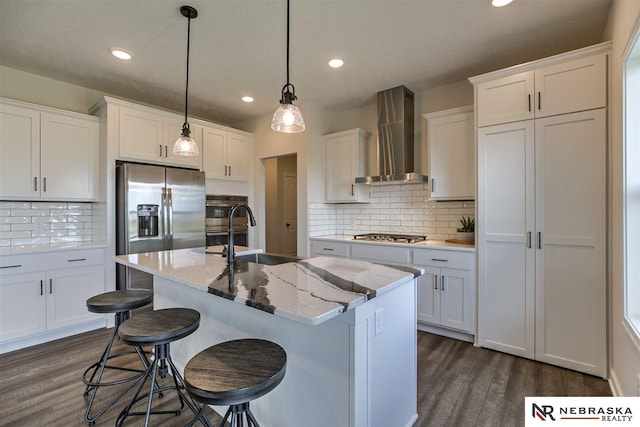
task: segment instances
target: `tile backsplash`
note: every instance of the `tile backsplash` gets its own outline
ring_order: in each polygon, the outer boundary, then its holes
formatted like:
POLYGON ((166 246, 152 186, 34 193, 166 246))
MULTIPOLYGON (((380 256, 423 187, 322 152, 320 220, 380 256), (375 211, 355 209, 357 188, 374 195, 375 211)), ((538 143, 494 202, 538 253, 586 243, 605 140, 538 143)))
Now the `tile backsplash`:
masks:
POLYGON ((459 220, 462 216, 474 218, 475 208, 474 201, 458 201, 444 202, 429 201, 429 189, 426 183, 371 186, 370 204, 335 204, 313 203, 309 205, 309 233, 311 237, 330 234, 347 235, 374 232, 382 232, 427 235, 429 239, 442 240, 456 238, 456 229, 461 226, 459 220))
POLYGON ((12 201, 0 201, 0 246, 19 246, 93 241, 93 211, 91 203, 64 202, 34 202, 12 201))

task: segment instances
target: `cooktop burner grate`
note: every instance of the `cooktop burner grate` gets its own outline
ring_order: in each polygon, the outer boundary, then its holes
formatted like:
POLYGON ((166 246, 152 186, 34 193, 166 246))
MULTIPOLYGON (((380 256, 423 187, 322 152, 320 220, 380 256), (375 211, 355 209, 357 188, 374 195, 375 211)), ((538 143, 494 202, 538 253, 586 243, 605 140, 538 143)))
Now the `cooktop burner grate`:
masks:
POLYGON ((364 234, 354 235, 353 240, 377 241, 381 241, 399 243, 410 243, 408 244, 424 241, 427 239, 427 236, 419 235, 386 234, 384 233, 368 233, 364 234))

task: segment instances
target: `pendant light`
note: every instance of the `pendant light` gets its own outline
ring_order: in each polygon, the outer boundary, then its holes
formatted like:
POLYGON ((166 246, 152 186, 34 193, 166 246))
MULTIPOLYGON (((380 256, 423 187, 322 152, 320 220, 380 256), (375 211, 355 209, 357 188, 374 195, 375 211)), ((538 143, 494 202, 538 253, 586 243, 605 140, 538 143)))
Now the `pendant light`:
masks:
POLYGON ((290 0, 287 0, 287 35, 286 56, 287 82, 283 87, 281 93, 280 107, 275 111, 271 124, 271 128, 279 132, 288 133, 297 133, 305 130, 305 124, 302 114, 298 108, 293 102, 297 99, 294 85, 290 83, 289 76, 289 30, 290 0))
POLYGON ((180 9, 181 14, 188 19, 187 51, 186 74, 185 103, 185 118, 181 135, 174 144, 172 151, 174 155, 189 156, 199 156, 199 150, 197 144, 194 139, 190 137, 190 129, 187 117, 188 113, 188 93, 189 71, 190 36, 190 21, 198 16, 197 10, 190 6, 182 6, 180 9))

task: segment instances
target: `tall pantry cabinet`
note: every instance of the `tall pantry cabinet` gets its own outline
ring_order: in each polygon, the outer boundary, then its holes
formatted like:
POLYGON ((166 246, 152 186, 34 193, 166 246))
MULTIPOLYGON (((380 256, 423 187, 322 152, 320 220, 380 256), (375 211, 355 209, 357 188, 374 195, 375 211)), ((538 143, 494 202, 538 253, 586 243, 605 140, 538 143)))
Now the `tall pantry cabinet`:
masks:
POLYGON ((475 85, 478 156, 477 238, 478 264, 478 342, 482 346, 603 377, 607 377, 606 302, 606 185, 607 97, 606 62, 609 43, 603 44, 469 79, 475 85))

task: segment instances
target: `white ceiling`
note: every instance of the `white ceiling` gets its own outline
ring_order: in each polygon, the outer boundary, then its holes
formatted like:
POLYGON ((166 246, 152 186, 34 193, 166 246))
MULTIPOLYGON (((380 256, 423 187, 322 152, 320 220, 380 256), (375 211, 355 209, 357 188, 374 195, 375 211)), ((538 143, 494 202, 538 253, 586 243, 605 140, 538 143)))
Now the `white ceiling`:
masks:
MULTIPOLYGON (((228 123, 274 111, 280 98, 280 91, 286 80, 285 68, 286 0, 0 0, 0 65, 25 71, 177 111, 184 109, 187 21, 178 11, 183 3, 196 7, 200 16, 191 23, 190 113, 198 117, 228 123), (129 63, 116 60, 108 53, 113 46, 133 51, 134 57, 129 63), (245 104, 239 99, 244 95, 254 96, 255 103, 245 104)), ((468 77, 600 42, 612 0, 518 0, 504 8, 492 8, 487 0, 291 0, 291 81, 295 86, 300 106, 310 101, 332 109, 352 108, 372 102, 376 92, 403 84, 416 91, 463 80, 468 77), (346 64, 339 70, 330 69, 326 62, 333 57, 342 57, 346 64)))

